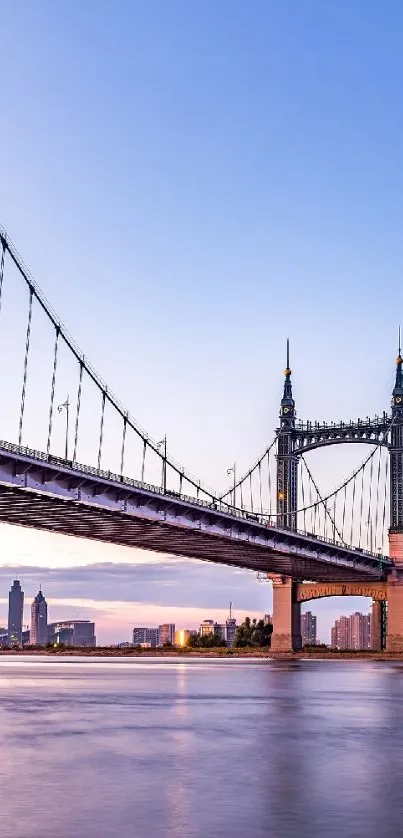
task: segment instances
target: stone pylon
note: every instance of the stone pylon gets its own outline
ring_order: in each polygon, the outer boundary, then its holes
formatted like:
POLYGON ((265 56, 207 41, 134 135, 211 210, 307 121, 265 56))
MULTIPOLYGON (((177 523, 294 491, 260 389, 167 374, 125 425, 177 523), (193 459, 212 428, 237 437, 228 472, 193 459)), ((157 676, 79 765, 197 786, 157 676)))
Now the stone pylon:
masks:
POLYGON ((390 518, 389 541, 389 554, 395 565, 388 578, 387 591, 388 610, 387 615, 387 651, 396 652, 403 652, 403 359, 401 354, 399 329, 399 353, 398 351, 395 385, 392 396, 392 422, 389 448, 390 464, 390 518))
POLYGON ((268 574, 273 584, 273 630, 271 644, 272 651, 288 652, 297 651, 302 648, 301 627, 301 608, 300 604, 297 600, 297 583, 292 580, 292 578, 278 574, 268 574))

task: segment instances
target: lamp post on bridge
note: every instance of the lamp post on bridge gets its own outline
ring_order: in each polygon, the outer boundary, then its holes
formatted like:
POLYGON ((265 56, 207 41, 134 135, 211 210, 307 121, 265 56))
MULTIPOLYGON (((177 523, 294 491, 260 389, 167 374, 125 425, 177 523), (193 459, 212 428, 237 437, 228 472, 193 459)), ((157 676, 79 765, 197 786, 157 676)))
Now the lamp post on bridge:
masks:
POLYGON ((157 443, 158 448, 163 445, 163 452, 162 473, 162 487, 165 494, 166 490, 166 473, 167 451, 167 438, 165 433, 163 440, 162 440, 157 443))
POLYGON ((227 473, 228 477, 232 472, 233 474, 233 506, 235 509, 236 505, 236 463, 234 462, 233 466, 227 469, 227 473))
POLYGON ((58 406, 58 411, 59 413, 66 409, 66 426, 65 447, 65 459, 68 460, 68 449, 69 427, 69 410, 70 406, 69 399, 68 395, 66 401, 62 404, 58 406))

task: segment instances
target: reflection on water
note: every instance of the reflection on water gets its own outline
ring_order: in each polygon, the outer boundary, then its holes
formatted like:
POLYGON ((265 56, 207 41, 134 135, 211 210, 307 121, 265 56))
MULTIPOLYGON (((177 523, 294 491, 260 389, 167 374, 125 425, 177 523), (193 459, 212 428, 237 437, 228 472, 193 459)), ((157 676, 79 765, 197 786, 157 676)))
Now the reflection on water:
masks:
POLYGON ((245 838, 336 838, 398 838, 402 836, 403 724, 403 667, 397 664, 315 661, 282 662, 143 660, 131 659, 102 660, 0 657, 1 838, 110 838, 245 838))

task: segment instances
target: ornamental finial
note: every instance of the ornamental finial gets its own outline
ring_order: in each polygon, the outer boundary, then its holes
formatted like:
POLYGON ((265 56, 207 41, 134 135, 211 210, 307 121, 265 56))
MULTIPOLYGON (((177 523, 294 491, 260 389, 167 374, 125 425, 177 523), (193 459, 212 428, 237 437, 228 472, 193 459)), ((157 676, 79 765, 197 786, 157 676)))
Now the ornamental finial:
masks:
POLYGON ((289 338, 287 338, 287 342, 286 359, 286 363, 285 376, 288 377, 292 374, 291 373, 289 358, 289 338))

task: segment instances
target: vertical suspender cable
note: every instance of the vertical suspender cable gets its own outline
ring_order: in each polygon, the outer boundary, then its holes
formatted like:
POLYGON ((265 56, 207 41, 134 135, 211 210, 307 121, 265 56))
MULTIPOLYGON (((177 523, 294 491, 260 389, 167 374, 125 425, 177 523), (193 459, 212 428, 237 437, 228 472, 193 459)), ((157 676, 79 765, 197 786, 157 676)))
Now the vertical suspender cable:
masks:
POLYGON ((252 474, 251 472, 249 476, 250 480, 250 496, 251 508, 252 514, 254 511, 253 501, 252 482, 252 474))
POLYGON ((347 483, 345 483, 344 488, 344 500, 343 505, 342 526, 342 541, 345 542, 344 535, 345 521, 346 509, 347 489, 347 483))
POLYGON ((49 456, 51 444, 52 425, 53 413, 55 386, 57 367, 58 347, 60 331, 58 326, 55 331, 54 357, 53 360, 53 369, 51 387, 51 393, 49 415, 48 437, 47 444, 47 455, 49 456))
POLYGON ((84 367, 83 362, 80 362, 80 368, 78 388, 77 395, 77 403, 75 425, 75 436, 74 440, 73 461, 74 462, 76 461, 77 453, 78 439, 79 425, 79 421, 81 405, 82 386, 83 372, 84 367))
POLYGON ((123 424, 122 439, 121 454, 120 473, 122 477, 124 473, 124 464, 125 446, 127 427, 127 416, 124 416, 123 424))
POLYGON ((179 480, 179 493, 181 496, 182 492, 183 476, 183 471, 180 471, 179 480))
POLYGON ((102 448, 103 440, 104 416, 105 410, 106 394, 106 390, 103 391, 102 400, 101 416, 100 425, 100 436, 99 440, 98 461, 98 470, 101 466, 102 448))
POLYGON ((361 543, 363 516, 363 512, 364 490, 364 477, 365 467, 363 467, 362 470, 361 493, 360 514, 359 537, 358 546, 360 550, 361 547, 361 543))
POLYGON ((268 450, 267 454, 268 476, 268 483, 269 501, 268 505, 269 515, 269 520, 271 519, 272 505, 272 490, 271 479, 270 458, 270 450, 268 450))
POLYGON ((241 510, 243 510, 243 492, 242 488, 243 484, 241 481, 240 488, 240 496, 241 510))
POLYGON ((335 544, 336 542, 336 531, 340 539, 340 532, 338 527, 336 527, 337 515, 337 504, 339 496, 339 492, 336 492, 333 511, 333 526, 332 539, 335 544))
POLYGON ((377 479, 376 502, 375 525, 375 541, 378 542, 378 533, 379 511, 379 498, 380 486, 381 464, 381 459, 382 449, 380 445, 378 452, 378 474, 377 479))
POLYGON ((308 475, 309 497, 309 503, 311 515, 311 530, 314 531, 314 511, 313 506, 312 487, 312 483, 310 479, 310 475, 308 475))
POLYGON ((1 237, 1 241, 2 249, 0 264, 0 311, 1 313, 2 297, 3 284, 4 272, 5 261, 6 245, 5 240, 1 237))
POLYGON ((261 462, 259 462, 258 467, 259 478, 260 498, 260 504, 261 514, 263 517, 263 509, 262 492, 262 488, 261 469, 261 462))
POLYGON ((146 449, 147 443, 145 438, 143 441, 143 450, 142 461, 141 478, 141 482, 144 483, 145 460, 146 453, 146 449))
POLYGON ((301 462, 301 492, 302 496, 303 516, 303 528, 306 533, 306 518, 305 497, 304 475, 303 464, 303 462, 301 462))
POLYGON ((353 535, 354 513, 355 500, 356 488, 356 477, 357 475, 354 476, 353 485, 352 507, 351 516, 351 521, 350 542, 350 546, 352 546, 353 535))
POLYGON ((373 472, 373 467, 374 459, 372 455, 371 459, 370 476, 370 490, 369 495, 368 514, 367 525, 368 531, 369 547, 372 552, 373 543, 372 522, 370 527, 370 522, 372 507, 372 494, 373 472))
POLYGON ((387 491, 389 471, 389 455, 386 460, 385 484, 384 493, 383 517, 382 522, 382 529, 383 535, 385 532, 385 521, 386 517, 387 497, 387 491))
POLYGON ((19 424, 19 445, 22 445, 22 435, 23 421, 25 406, 26 386, 27 380, 28 360, 30 344, 30 339, 33 303, 33 290, 30 285, 28 319, 27 324, 26 339, 24 363, 23 383, 21 397, 20 415, 19 424))

